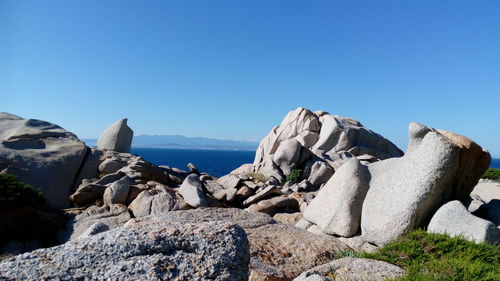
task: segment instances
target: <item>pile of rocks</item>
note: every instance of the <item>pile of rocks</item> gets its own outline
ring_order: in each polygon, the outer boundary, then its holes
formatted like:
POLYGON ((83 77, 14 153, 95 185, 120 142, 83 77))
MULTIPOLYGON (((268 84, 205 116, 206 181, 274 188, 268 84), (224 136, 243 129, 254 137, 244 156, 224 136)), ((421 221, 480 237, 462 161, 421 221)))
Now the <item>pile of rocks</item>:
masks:
POLYGON ((490 163, 490 156, 477 144, 463 136, 414 123, 410 124, 408 150, 405 154, 390 141, 349 118, 299 108, 289 113, 261 142, 253 163, 246 164, 219 178, 198 171, 192 163, 186 170, 165 166, 157 166, 129 152, 133 134, 125 119, 119 120, 103 132, 96 148, 89 148, 73 134, 56 125, 40 120, 28 120, 6 113, 0 113, 0 172, 16 174, 24 181, 42 190, 50 207, 63 210, 68 219, 58 238, 63 245, 18 256, 0 264, 1 278, 20 278, 29 274, 62 278, 69 272, 73 277, 101 275, 126 280, 137 279, 142 272, 152 279, 172 278, 232 280, 291 280, 303 273, 297 280, 321 280, 327 272, 347 272, 345 278, 355 280, 370 276, 374 280, 397 277, 404 273, 401 269, 384 263, 352 258, 330 262, 342 251, 351 250, 372 251, 418 227, 428 227, 430 231, 461 235, 478 242, 496 242, 500 237, 498 225, 482 219, 495 220, 492 204, 470 200, 469 195, 490 163), (301 177, 296 182, 286 181, 296 169, 301 177), (49 265, 43 268, 36 267, 39 260, 49 260, 49 265), (61 260, 71 260, 65 267, 57 266, 61 260), (352 273, 344 268, 360 269, 352 273))

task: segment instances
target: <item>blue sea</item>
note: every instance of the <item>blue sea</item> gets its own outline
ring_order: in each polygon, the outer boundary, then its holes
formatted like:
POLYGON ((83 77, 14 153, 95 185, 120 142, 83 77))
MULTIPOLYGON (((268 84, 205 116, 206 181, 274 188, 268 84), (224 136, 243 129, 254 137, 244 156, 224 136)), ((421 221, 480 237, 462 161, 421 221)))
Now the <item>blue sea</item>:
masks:
MULTIPOLYGON (((255 152, 251 151, 216 150, 192 149, 143 148, 142 148, 132 148, 131 152, 139 155, 148 161, 158 165, 165 165, 182 169, 187 170, 186 164, 193 163, 201 172, 205 172, 211 175, 218 177, 225 175, 243 164, 249 163, 253 163, 255 152)), ((500 169, 500 159, 492 159, 490 167, 500 169)))
POLYGON ((500 169, 500 159, 495 159, 493 158, 490 164, 490 168, 495 168, 500 169))
POLYGON ((186 164, 192 163, 197 167, 199 171, 218 177, 225 175, 229 173, 243 164, 249 163, 253 163, 255 151, 220 150, 196 149, 178 149, 156 148, 136 148, 132 147, 131 153, 140 155, 142 157, 146 160, 157 165, 165 165, 182 169, 187 170, 186 164))

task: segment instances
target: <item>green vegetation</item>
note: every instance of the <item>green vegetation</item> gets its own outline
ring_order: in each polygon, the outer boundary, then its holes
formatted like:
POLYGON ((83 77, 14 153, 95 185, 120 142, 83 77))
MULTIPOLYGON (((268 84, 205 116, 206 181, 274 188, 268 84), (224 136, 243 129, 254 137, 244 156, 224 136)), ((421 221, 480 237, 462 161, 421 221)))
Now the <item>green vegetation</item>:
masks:
POLYGON ((251 173, 250 176, 252 178, 257 182, 261 182, 263 183, 269 180, 269 178, 260 173, 251 173))
POLYGON ((371 254, 359 254, 360 257, 382 260, 400 266, 406 270, 407 275, 396 280, 500 280, 500 245, 478 244, 459 238, 451 238, 447 235, 427 233, 425 230, 416 230, 401 238, 393 242, 388 244, 375 253, 371 254))
POLYGON ((289 175, 287 175, 286 179, 287 183, 289 181, 295 183, 299 182, 301 178, 302 172, 302 170, 292 169, 289 175))
POLYGON ((487 179, 496 180, 500 180, 500 169, 493 168, 489 168, 482 177, 482 178, 487 179))
POLYGON ((0 174, 0 206, 25 205, 38 206, 43 204, 45 200, 40 190, 36 189, 31 186, 20 181, 15 175, 5 174, 0 174))

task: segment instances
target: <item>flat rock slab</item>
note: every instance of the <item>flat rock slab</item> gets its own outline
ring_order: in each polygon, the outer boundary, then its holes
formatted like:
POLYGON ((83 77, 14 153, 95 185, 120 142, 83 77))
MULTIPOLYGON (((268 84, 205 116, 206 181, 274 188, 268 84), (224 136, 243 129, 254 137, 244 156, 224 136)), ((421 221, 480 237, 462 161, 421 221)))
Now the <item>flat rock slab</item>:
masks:
POLYGON ((161 216, 147 219, 136 219, 121 227, 90 237, 69 242, 60 246, 39 250, 16 256, 0 263, 0 280, 175 280, 248 280, 248 243, 245 232, 238 226, 220 222, 199 223, 171 222, 161 216))
POLYGON ((399 267, 386 262, 361 258, 346 257, 314 268, 305 272, 293 281, 312 281, 317 280, 321 281, 326 280, 357 281, 380 281, 389 279, 391 280, 403 276, 404 270, 399 267))
POLYGON ((492 200, 496 199, 500 199, 500 182, 498 182, 487 180, 483 180, 483 179, 479 181, 479 182, 474 188, 474 189, 471 194, 471 197, 475 195, 481 198, 481 199, 487 203, 492 200))
POLYGON ((170 221, 186 223, 195 223, 219 221, 239 225, 245 230, 248 236, 251 257, 250 268, 250 280, 291 280, 303 272, 313 267, 327 262, 335 258, 338 252, 351 249, 334 237, 316 235, 287 224, 279 223, 273 220, 269 215, 232 208, 200 208, 195 210, 177 211, 166 213, 163 217, 170 221))

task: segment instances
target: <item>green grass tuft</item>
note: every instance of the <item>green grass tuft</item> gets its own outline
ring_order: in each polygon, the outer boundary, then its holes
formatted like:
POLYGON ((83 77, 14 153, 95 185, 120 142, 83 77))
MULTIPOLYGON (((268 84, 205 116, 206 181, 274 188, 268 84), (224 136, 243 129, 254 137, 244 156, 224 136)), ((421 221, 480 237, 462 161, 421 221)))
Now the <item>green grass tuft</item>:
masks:
POLYGON ((500 180, 500 169, 493 168, 489 168, 482 177, 482 178, 487 179, 496 180, 500 180))
POLYGON ((286 180, 287 182, 298 183, 300 181, 302 174, 302 170, 293 169, 288 176, 287 174, 286 180))
POLYGON ((39 206, 44 204, 45 200, 41 191, 36 189, 29 185, 20 181, 15 175, 7 174, 0 174, 0 207, 22 205, 39 206))
POLYGON ((406 270, 407 275, 396 280, 500 280, 500 245, 478 244, 459 238, 451 238, 447 235, 427 233, 425 230, 416 230, 401 238, 393 242, 386 245, 374 254, 361 254, 362 257, 385 261, 400 266, 406 270))

